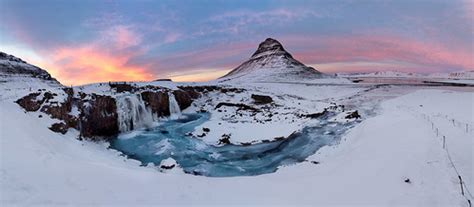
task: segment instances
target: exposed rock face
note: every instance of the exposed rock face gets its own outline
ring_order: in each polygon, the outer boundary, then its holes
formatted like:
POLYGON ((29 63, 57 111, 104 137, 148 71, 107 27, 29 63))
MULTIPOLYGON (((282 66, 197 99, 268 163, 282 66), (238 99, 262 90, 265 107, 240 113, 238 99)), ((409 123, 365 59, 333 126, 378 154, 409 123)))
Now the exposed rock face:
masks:
POLYGON ((259 95, 253 94, 252 93, 251 98, 254 99, 255 104, 268 104, 273 102, 273 99, 269 96, 263 95, 259 95))
POLYGON ((258 81, 274 81, 297 80, 322 78, 325 75, 311 67, 309 67, 294 59, 291 54, 286 51, 281 44, 281 43, 276 40, 268 37, 266 40, 259 44, 259 46, 255 53, 245 62, 219 79, 228 80, 239 78, 239 80, 258 81))
POLYGON ((32 93, 28 95, 17 100, 16 103, 18 104, 27 111, 35 111, 39 110, 39 109, 45 100, 43 99, 38 100, 38 96, 42 93, 37 92, 39 93, 32 93))
POLYGON ((5 54, 7 53, 0 52, 0 73, 12 75, 19 75, 32 77, 41 79, 49 81, 58 84, 60 83, 55 79, 46 71, 38 67, 29 64, 21 59, 11 55, 5 54))
MULTIPOLYGON (((51 117, 65 121, 67 127, 79 129, 78 126, 78 118, 70 114, 69 114, 72 110, 73 98, 73 89, 71 88, 65 88, 63 89, 67 95, 67 97, 64 102, 60 103, 54 103, 44 104, 42 108, 41 107, 41 111, 47 114, 51 115, 51 117)), ((48 95, 49 92, 44 93, 48 95)))
POLYGON ((181 110, 183 110, 190 106, 195 99, 199 98, 200 94, 199 93, 194 91, 195 90, 176 90, 172 92, 181 110))
POLYGON ((141 93, 141 96, 146 106, 150 108, 154 114, 155 114, 159 117, 168 116, 170 115, 169 104, 169 97, 167 93, 165 92, 156 92, 146 91, 141 93))
POLYGON ((115 99, 109 96, 104 96, 92 94, 92 99, 82 104, 81 108, 82 108, 80 116, 80 127, 82 136, 89 137, 93 139, 98 136, 101 137, 108 137, 113 136, 119 133, 118 123, 117 108, 115 99))

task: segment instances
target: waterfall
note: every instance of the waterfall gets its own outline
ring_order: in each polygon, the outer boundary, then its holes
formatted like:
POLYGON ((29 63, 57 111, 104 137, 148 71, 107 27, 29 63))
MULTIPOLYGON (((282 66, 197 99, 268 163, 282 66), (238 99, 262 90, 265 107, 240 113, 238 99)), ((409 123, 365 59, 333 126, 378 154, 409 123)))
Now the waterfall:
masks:
POLYGON ((181 111, 179 106, 177 102, 173 93, 170 93, 169 96, 169 102, 170 118, 175 118, 173 119, 179 118, 180 114, 181 116, 181 111))
POLYGON ((151 110, 146 107, 143 101, 139 95, 126 95, 116 98, 117 104, 117 108, 119 127, 120 132, 124 132, 136 129, 152 127, 153 123, 153 116, 151 110))

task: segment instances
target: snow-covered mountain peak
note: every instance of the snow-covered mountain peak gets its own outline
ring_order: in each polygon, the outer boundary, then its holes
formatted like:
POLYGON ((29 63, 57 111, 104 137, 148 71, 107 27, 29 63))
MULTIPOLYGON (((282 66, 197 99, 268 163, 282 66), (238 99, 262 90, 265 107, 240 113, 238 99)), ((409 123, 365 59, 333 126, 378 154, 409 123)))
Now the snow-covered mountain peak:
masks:
POLYGON ((326 77, 325 75, 311 67, 307 66, 295 59, 293 57, 290 53, 286 51, 280 42, 271 38, 267 38, 266 40, 260 43, 256 51, 249 59, 233 70, 219 79, 224 80, 233 80, 259 82, 288 82, 304 80, 312 80, 326 77))
POLYGON ((288 53, 283 47, 281 43, 276 40, 271 38, 267 38, 266 40, 259 44, 259 46, 257 50, 251 57, 251 59, 254 59, 259 58, 263 56, 274 55, 281 55, 288 56, 291 58, 292 58, 291 54, 288 53))

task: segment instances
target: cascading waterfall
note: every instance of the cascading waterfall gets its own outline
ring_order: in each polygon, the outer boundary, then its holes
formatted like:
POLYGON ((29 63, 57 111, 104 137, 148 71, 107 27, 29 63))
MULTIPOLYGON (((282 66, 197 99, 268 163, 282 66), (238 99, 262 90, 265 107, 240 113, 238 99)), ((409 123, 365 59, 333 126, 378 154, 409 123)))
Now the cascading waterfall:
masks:
POLYGON ((175 119, 180 117, 181 113, 180 107, 179 106, 177 102, 173 93, 170 93, 169 96, 169 102, 170 118, 175 119))
POLYGON ((117 100, 117 110, 118 114, 119 130, 122 132, 130 131, 135 129, 146 128, 152 127, 154 119, 151 110, 146 107, 140 95, 125 95, 127 96, 117 97, 116 102, 117 100))

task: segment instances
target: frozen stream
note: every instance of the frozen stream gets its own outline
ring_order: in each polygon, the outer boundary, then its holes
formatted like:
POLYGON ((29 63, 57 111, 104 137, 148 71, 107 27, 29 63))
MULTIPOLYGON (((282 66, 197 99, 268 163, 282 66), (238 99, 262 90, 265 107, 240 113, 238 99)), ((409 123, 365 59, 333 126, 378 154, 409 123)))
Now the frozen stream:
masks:
POLYGON ((159 165, 162 160, 172 156, 186 173, 215 177, 238 176, 250 176, 275 172, 279 166, 301 162, 314 153, 323 146, 337 143, 343 134, 350 128, 354 126, 355 122, 346 123, 326 121, 335 114, 329 113, 325 117, 320 117, 319 122, 304 128, 299 132, 293 134, 288 138, 284 140, 255 144, 249 146, 235 145, 216 146, 210 145, 198 139, 189 137, 186 133, 191 132, 196 127, 209 119, 209 114, 204 113, 196 114, 183 114, 179 119, 166 121, 157 127, 126 139, 118 138, 111 141, 111 147, 120 151, 129 157, 140 161, 145 165, 150 162, 159 165))

